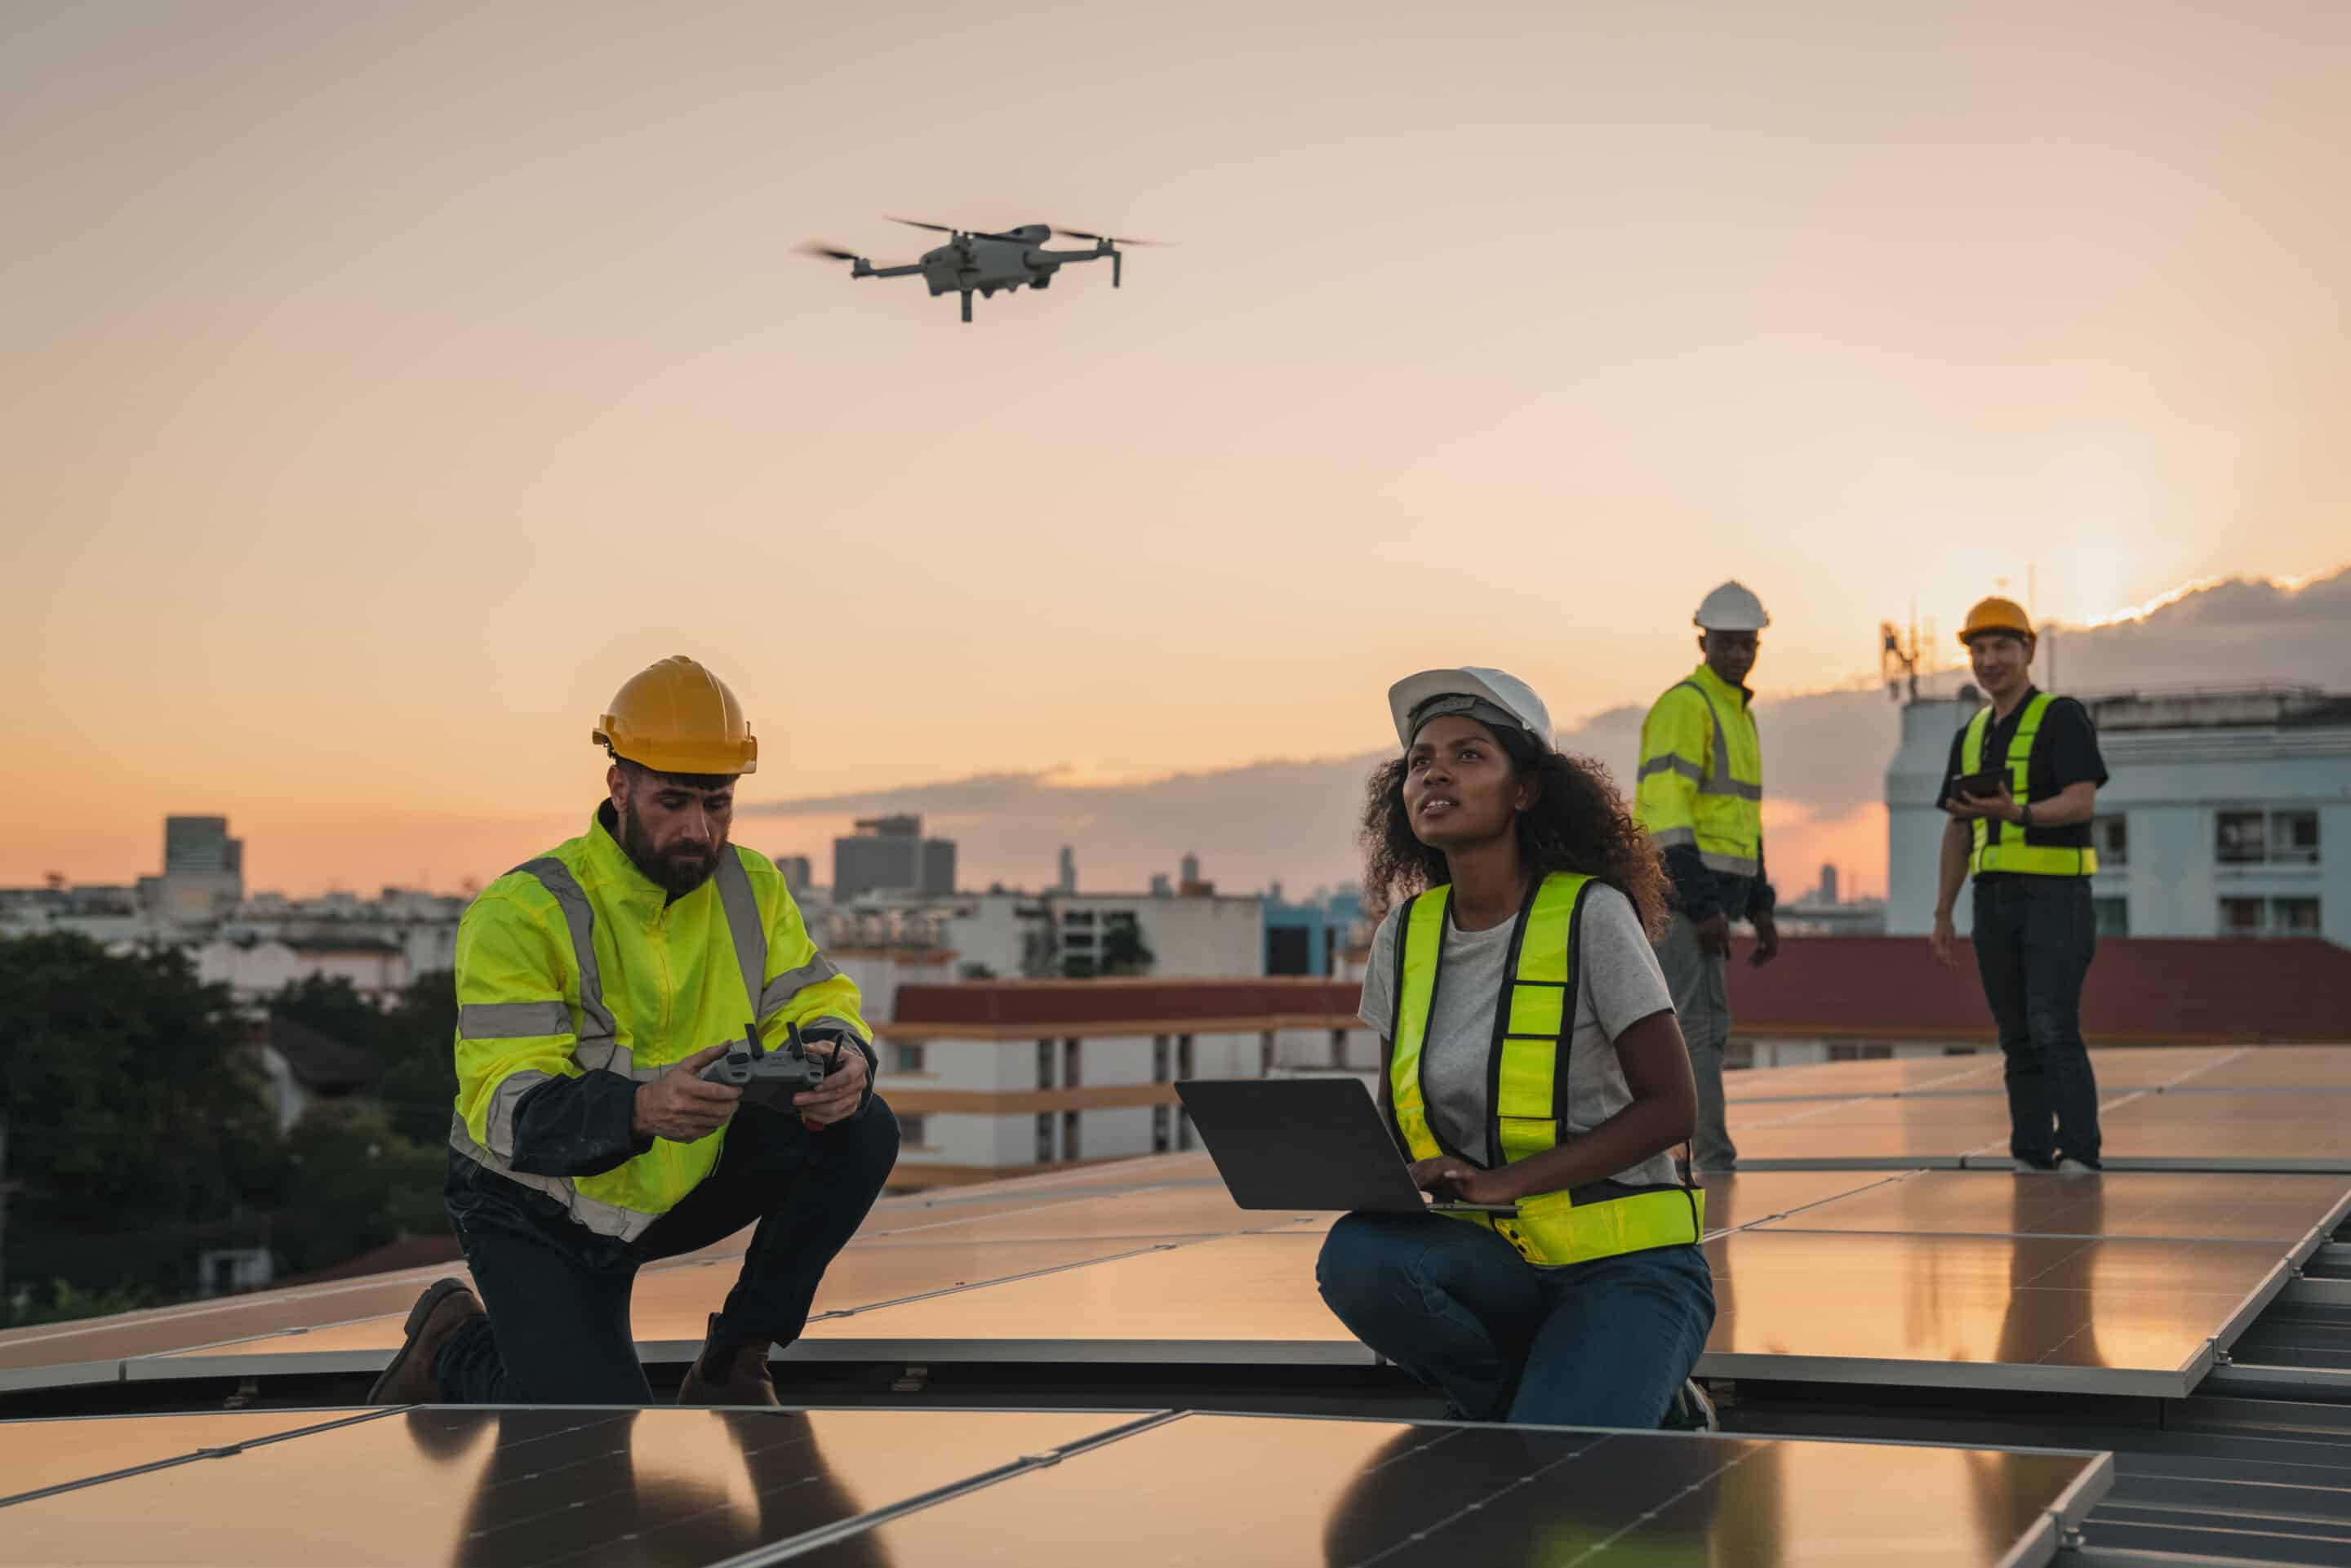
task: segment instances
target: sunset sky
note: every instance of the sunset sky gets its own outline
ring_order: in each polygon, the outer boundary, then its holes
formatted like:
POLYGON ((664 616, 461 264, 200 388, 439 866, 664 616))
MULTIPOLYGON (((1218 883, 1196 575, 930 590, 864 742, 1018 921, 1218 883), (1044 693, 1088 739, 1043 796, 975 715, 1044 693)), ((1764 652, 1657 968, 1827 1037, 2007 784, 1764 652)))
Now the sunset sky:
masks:
MULTIPOLYGON (((1723 577, 1755 586, 1775 616, 1757 683, 1781 698, 1874 674, 1880 618, 1932 617, 1942 635, 2001 580, 2048 617, 2087 623, 2211 578, 2323 579, 2351 560, 2351 7, 2330 4, 1292 5, 0 5, 0 650, 13 672, 0 883, 121 881, 157 868, 166 811, 226 812, 248 844, 248 883, 296 892, 485 878, 577 830, 601 785, 587 731, 616 685, 653 658, 693 653, 741 694, 766 753, 745 802, 844 800, 997 774, 1125 786, 1134 810, 1070 815, 1083 862, 1129 874, 1173 857, 1147 816, 1152 780, 1270 761, 1353 758, 1386 744, 1385 685, 1428 664, 1498 664, 1531 680, 1565 728, 1654 695, 1691 663, 1689 611, 1723 577), (985 228, 1041 221, 1176 241, 1020 297, 982 302, 970 328, 913 281, 859 282, 792 249, 811 237, 904 262, 932 240, 888 214, 985 228)), ((1050 872, 966 827, 966 881, 1050 872)), ((746 841, 821 852, 817 815, 746 841)))

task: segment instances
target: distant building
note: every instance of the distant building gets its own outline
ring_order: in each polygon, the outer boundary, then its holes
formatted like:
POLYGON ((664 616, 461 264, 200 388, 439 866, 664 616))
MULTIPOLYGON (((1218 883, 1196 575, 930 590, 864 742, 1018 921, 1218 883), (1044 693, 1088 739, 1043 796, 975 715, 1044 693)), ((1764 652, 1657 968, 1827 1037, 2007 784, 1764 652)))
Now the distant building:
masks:
POLYGON ((1198 1143, 1172 1086, 1180 1079, 1344 1073, 1368 1080, 1378 1065, 1379 1040, 1355 1019, 1355 987, 1322 980, 1257 980, 998 982, 903 986, 893 1021, 877 1028, 878 1084, 898 1116, 904 1139, 893 1183, 923 1186, 984 1180, 1050 1166, 1194 1148, 1198 1143))
POLYGON ((1116 954, 1138 946, 1152 956, 1143 972, 1153 977, 1256 977, 1264 974, 1264 901, 1259 896, 1155 896, 1149 894, 1065 894, 1056 891, 1042 894, 1000 893, 962 895, 935 904, 941 945, 953 950, 960 962, 980 966, 995 977, 1044 978, 1094 972, 1114 966, 1116 954))
MULTIPOLYGON (((2351 695, 2324 694, 2314 687, 2273 686, 2157 691, 2086 698, 2111 779, 2100 791, 2093 828, 2100 865, 2092 883, 2101 935, 2144 936, 2316 936, 2351 946, 2351 695)), ((1955 700, 1919 700, 1904 709, 1902 744, 1885 775, 1890 842, 1887 931, 1913 935, 1931 930, 1943 814, 1933 808, 1953 734, 1981 704, 1970 689, 1955 700)), ((1971 899, 1963 894, 1955 912, 1960 932, 1971 928, 1971 899)))
POLYGON ((846 904, 870 893, 910 894, 928 897, 948 896, 956 891, 956 845, 952 841, 923 838, 921 818, 916 815, 893 815, 856 821, 854 836, 834 840, 832 898, 835 904, 846 904))
POLYGON ((784 881, 787 889, 796 899, 807 892, 812 882, 812 863, 810 857, 803 855, 778 855, 771 857, 784 881))
POLYGON ((214 816, 173 816, 165 818, 163 863, 161 878, 142 879, 142 888, 155 912, 166 921, 201 921, 235 908, 244 898, 242 841, 229 836, 227 818, 214 816))
POLYGON ((1821 904, 1834 906, 1839 902, 1838 871, 1834 863, 1823 863, 1821 869, 1819 883, 1815 897, 1821 904))
POLYGON ((1174 889, 1169 877, 1165 873, 1154 873, 1150 879, 1149 891, 1152 896, 1157 898, 1170 897, 1174 895, 1174 889))
POLYGON ((1077 890, 1077 872, 1073 847, 1065 845, 1060 851, 1057 889, 1063 894, 1074 894, 1077 890))
POLYGON ((1196 883, 1200 881, 1201 864, 1196 853, 1187 852, 1181 858, 1178 880, 1180 883, 1196 883))

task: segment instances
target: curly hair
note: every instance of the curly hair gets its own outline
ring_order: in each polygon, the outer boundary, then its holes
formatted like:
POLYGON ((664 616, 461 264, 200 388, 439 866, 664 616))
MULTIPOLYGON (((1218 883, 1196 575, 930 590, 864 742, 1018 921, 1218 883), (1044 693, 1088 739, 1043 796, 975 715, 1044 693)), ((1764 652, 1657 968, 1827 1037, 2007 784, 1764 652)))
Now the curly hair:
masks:
MULTIPOLYGON (((1618 791, 1606 767, 1593 758, 1559 753, 1521 731, 1504 728, 1494 736, 1519 777, 1531 777, 1539 786, 1535 802, 1514 820, 1521 862, 1538 875, 1558 871, 1589 874, 1626 895, 1652 940, 1662 935, 1668 918, 1668 882, 1660 855, 1618 791)), ((1413 894, 1450 880, 1445 853, 1421 842, 1413 831, 1404 799, 1406 761, 1401 757, 1376 768, 1368 781, 1361 836, 1366 857, 1364 894, 1375 915, 1413 894)))

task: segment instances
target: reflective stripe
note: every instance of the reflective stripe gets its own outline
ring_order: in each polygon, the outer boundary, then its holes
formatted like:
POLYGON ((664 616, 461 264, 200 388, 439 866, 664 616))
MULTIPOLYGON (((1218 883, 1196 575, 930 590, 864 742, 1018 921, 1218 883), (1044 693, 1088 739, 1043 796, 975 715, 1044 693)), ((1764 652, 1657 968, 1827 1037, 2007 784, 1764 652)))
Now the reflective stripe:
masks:
POLYGON ((1721 873, 1754 878, 1761 874, 1761 862, 1759 858, 1740 856, 1712 852, 1700 852, 1700 862, 1707 869, 1721 873))
POLYGON ((811 1030, 828 1028, 833 1029, 862 1044, 871 1044, 857 1026, 847 1019, 833 1015, 822 1015, 808 1020, 801 1026, 804 1034, 811 1030))
POLYGON ((465 1004, 459 1009, 458 1030, 465 1039, 475 1040, 535 1037, 571 1033, 572 1024, 569 1009, 560 999, 538 1001, 465 1004))
POLYGON ((803 988, 837 977, 841 971, 830 960, 820 953, 809 962, 770 978, 758 994, 757 1018, 762 1021, 784 1007, 803 988))
POLYGON ((753 890, 740 858, 741 852, 730 845, 721 857, 715 879, 741 975, 747 1004, 757 1011, 763 994, 763 978, 768 954, 766 937, 753 890))
MULTIPOLYGON (((1556 872, 1541 879, 1511 934, 1510 992, 1497 1000, 1497 1025, 1489 1068, 1490 1134, 1503 1162, 1514 1162, 1558 1145, 1562 1124, 1560 1103, 1574 1014, 1576 913, 1593 878, 1556 872)), ((1650 1248, 1695 1242, 1703 1232, 1703 1193, 1674 1186, 1580 1205, 1564 1190, 1527 1198, 1509 1216, 1450 1213, 1447 1218, 1492 1228, 1532 1264, 1553 1267, 1650 1248)), ((1415 897, 1399 921, 1396 1011, 1390 1029, 1389 1098, 1406 1149, 1416 1160, 1459 1153, 1445 1146, 1429 1124, 1420 1076, 1427 1028, 1442 974, 1442 942, 1450 889, 1440 887, 1415 897)))
POLYGON ((1656 774, 1669 771, 1694 780, 1703 781, 1706 771, 1702 764, 1691 761, 1677 754, 1667 753, 1652 758, 1641 765, 1636 774, 1636 780, 1648 778, 1656 774))
POLYGON ((1655 844, 1661 849, 1682 846, 1695 847, 1698 843, 1695 828, 1673 828, 1652 832, 1651 837, 1655 844))
POLYGON ((582 1024, 578 1035, 581 1045, 601 1045, 617 1036, 616 1021, 602 998, 600 971, 593 944, 594 908, 569 869, 559 860, 550 856, 529 861, 515 870, 536 878, 556 901, 564 917, 572 944, 579 981, 582 1024))
POLYGON ((511 1158, 515 1145, 514 1122, 523 1097, 539 1085, 553 1081, 553 1075, 539 1070, 528 1069, 514 1071, 499 1082, 492 1094, 484 1122, 491 1150, 505 1157, 511 1158))
POLYGON ((571 1218, 597 1233, 632 1241, 661 1216, 607 1203, 580 1193, 571 1179, 518 1172, 506 1160, 474 1141, 462 1116, 454 1117, 450 1141, 454 1149, 510 1181, 547 1195, 564 1207, 571 1218))
POLYGON ((1694 681, 1686 680, 1679 685, 1698 693, 1707 708, 1714 731, 1713 761, 1710 776, 1700 778, 1698 793, 1703 794, 1725 795, 1760 802, 1762 797, 1761 785, 1743 783, 1733 779, 1730 769, 1728 737, 1719 710, 1710 695, 1694 681))

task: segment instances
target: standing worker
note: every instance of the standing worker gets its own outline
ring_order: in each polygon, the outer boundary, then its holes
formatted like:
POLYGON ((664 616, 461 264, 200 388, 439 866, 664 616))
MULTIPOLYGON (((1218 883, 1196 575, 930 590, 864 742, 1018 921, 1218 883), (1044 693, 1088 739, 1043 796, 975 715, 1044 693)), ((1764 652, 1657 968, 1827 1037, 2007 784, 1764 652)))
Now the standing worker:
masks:
POLYGON ((756 1224, 740 1272, 680 1391, 681 1404, 777 1405, 768 1349, 799 1337, 824 1270, 862 1223, 897 1158, 898 1124, 872 1091, 872 1058, 856 986, 817 950, 774 864, 729 842, 734 787, 756 767, 758 746, 731 690, 691 658, 657 663, 622 685, 591 736, 612 759, 589 831, 493 882, 465 911, 456 944, 455 1106, 445 1199, 481 1296, 455 1279, 430 1286, 409 1315, 405 1343, 371 1394, 371 1403, 647 1404, 652 1393, 634 1350, 630 1305, 634 1274, 646 1262, 705 1248, 756 1224), (745 1092, 699 1076, 746 1034, 747 1019, 771 1050, 799 1031, 810 1054, 830 1064, 821 1085, 795 1095, 790 1113, 741 1101, 745 1092))
POLYGON ((1757 935, 1751 965, 1769 964, 1779 951, 1774 891, 1766 878, 1762 841, 1760 740, 1746 685, 1770 618, 1755 593, 1733 580, 1707 594, 1694 617, 1702 660, 1692 674, 1659 696, 1643 723, 1636 800, 1639 820, 1664 857, 1677 904, 1657 949, 1692 1061, 1699 1100, 1690 1165, 1695 1172, 1728 1172, 1735 1166, 1736 1151, 1727 1127, 1722 1072, 1730 1021, 1726 974, 1732 922, 1746 918, 1757 935))
POLYGON ((2088 878, 2097 870, 2091 828, 2096 791, 2107 779, 2093 722, 2080 702, 2039 692, 2029 676, 2037 638, 2022 608, 1996 595, 1973 606, 1961 633, 1977 680, 1991 700, 1955 735, 1937 806, 1949 814, 1942 838, 1932 946, 1942 962, 1956 965, 1953 910, 1961 883, 1974 874, 1973 946, 1986 998, 1998 1024, 2011 1122, 2011 1153, 2016 1172, 2083 1173, 2101 1168, 2097 1088, 2078 1019, 2081 992, 2095 944, 2095 916, 2088 878))

